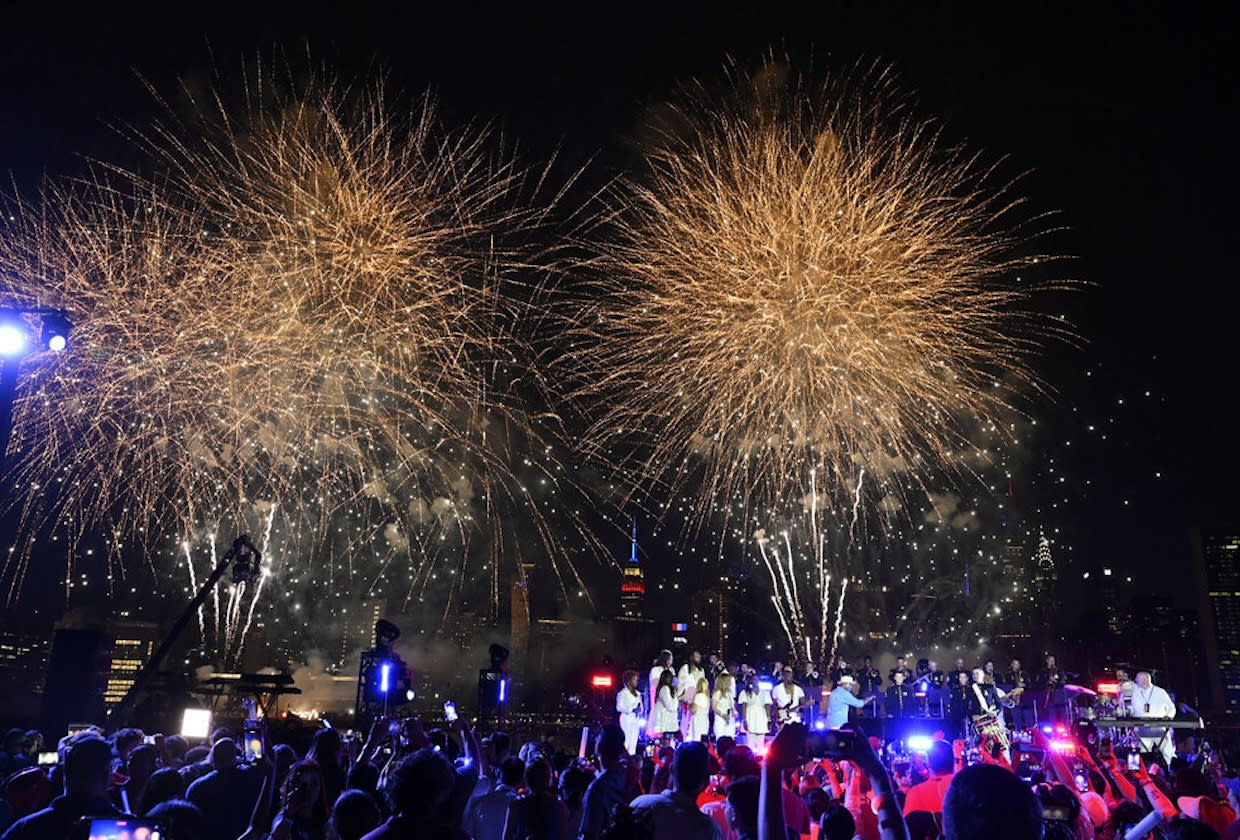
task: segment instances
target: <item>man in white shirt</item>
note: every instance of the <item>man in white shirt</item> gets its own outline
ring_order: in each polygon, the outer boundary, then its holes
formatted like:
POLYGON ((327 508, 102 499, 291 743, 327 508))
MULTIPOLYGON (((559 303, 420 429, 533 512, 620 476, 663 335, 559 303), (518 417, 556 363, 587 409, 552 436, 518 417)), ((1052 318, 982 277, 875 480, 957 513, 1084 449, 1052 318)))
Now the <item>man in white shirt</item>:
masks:
POLYGON ((499 782, 486 793, 471 799, 466 809, 462 826, 463 830, 475 840, 502 840, 506 818, 510 803, 517 798, 524 774, 524 764, 518 757, 508 757, 499 765, 499 782))
POLYGON ((671 772, 673 785, 671 789, 660 794, 639 796, 631 802, 632 809, 640 815, 648 815, 653 829, 652 840, 722 840, 720 829, 713 820, 698 808, 697 799, 709 782, 710 756, 705 746, 697 741, 680 744, 676 750, 671 772))
POLYGON ((795 672, 791 666, 784 666, 781 675, 781 681, 772 691, 772 704, 776 713, 776 721, 780 726, 790 722, 802 722, 801 710, 809 705, 809 701, 800 685, 795 682, 795 672))
POLYGON ((692 722, 693 710, 693 702, 696 695, 699 680, 705 678, 706 674, 702 664, 702 657, 699 651, 692 650, 689 661, 682 665, 677 676, 677 697, 681 705, 681 731, 683 736, 687 737, 689 727, 692 722))
MULTIPOLYGON (((1164 689, 1152 683, 1152 678, 1150 672, 1142 671, 1137 673, 1131 701, 1131 713, 1133 717, 1151 719, 1173 719, 1176 712, 1176 706, 1164 689)), ((1137 730, 1137 734, 1141 741, 1143 751, 1148 752, 1159 751, 1169 763, 1175 756, 1174 740, 1170 728, 1144 727, 1137 730)))

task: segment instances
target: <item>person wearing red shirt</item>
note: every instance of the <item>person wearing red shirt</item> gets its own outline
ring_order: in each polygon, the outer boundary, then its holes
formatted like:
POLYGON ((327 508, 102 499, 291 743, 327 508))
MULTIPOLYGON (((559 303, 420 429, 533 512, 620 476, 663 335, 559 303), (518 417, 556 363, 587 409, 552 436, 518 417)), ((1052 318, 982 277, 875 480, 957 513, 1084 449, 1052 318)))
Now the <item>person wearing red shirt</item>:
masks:
POLYGON ((916 811, 923 811, 933 814, 941 814, 943 810, 943 801, 954 774, 955 766, 955 757, 952 745, 940 739, 932 744, 927 757, 929 770, 931 775, 929 779, 914 786, 907 791, 903 813, 906 816, 916 811))

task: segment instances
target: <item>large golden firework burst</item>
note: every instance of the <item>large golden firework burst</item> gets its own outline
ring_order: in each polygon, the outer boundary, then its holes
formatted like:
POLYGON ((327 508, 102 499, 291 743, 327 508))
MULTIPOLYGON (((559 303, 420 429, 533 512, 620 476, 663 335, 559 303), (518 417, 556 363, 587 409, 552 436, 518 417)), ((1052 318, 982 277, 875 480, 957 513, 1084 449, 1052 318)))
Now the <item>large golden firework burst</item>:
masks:
MULTIPOLYGON (((517 325, 526 295, 514 291, 530 250, 504 245, 538 226, 541 212, 526 202, 527 172, 493 149, 488 130, 445 130, 429 97, 398 116, 380 86, 352 89, 320 81, 301 86, 251 84, 243 108, 229 107, 217 95, 135 137, 148 154, 141 174, 110 169, 80 185, 49 186, 37 200, 13 203, 0 230, 0 293, 19 304, 63 308, 74 324, 70 348, 61 355, 28 360, 22 374, 7 478, 28 538, 58 530, 73 540, 89 533, 108 532, 117 560, 140 538, 182 540, 206 528, 224 540, 237 531, 269 528, 273 509, 304 534, 303 551, 325 546, 346 557, 353 542, 403 543, 430 525, 450 528, 474 517, 505 489, 522 495, 507 449, 513 427, 534 436, 499 372, 520 364, 517 325)), ((22 587, 31 551, 14 551, 5 568, 11 597, 22 587)))
POLYGON ((1033 309, 1034 295, 1046 288, 1023 274, 1039 257, 1029 250, 1031 219, 1016 211, 1020 203, 977 157, 946 145, 932 125, 913 119, 887 73, 863 70, 813 86, 771 61, 755 73, 732 72, 725 96, 695 84, 664 111, 645 153, 648 169, 618 183, 598 236, 597 279, 582 297, 567 363, 578 374, 575 396, 588 404, 594 422, 585 439, 587 450, 627 470, 636 482, 663 480, 695 497, 702 513, 739 500, 758 508, 803 496, 811 468, 828 496, 858 502, 860 471, 885 480, 964 466, 968 428, 1006 414, 1017 391, 1039 384, 1028 362, 1045 337, 1064 328, 1033 309))

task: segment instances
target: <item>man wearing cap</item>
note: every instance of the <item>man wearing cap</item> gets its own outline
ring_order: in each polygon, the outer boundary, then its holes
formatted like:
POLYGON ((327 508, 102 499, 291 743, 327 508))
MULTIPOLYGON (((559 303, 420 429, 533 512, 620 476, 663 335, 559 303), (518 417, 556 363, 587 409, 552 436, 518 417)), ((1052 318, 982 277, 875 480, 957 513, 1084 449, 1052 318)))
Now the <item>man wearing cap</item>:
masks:
POLYGON ((111 746, 104 740, 92 734, 79 737, 69 746, 64 763, 64 794, 54 799, 47 808, 30 815, 15 823, 3 836, 3 840, 44 840, 69 836, 71 830, 82 817, 122 817, 126 815, 115 808, 108 796, 113 755, 111 746))
POLYGON ((828 728, 835 729, 843 727, 848 721, 850 708, 862 708, 876 699, 872 696, 868 697, 864 700, 859 699, 854 692, 857 684, 853 677, 848 675, 841 675, 828 697, 826 721, 828 728))

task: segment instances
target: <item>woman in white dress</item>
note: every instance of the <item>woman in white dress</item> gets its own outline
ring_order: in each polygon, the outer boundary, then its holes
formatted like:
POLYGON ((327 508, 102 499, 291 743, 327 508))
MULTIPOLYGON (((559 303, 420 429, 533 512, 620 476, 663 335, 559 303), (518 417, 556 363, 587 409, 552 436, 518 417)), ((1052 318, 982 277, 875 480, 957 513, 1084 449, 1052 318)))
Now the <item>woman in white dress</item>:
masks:
POLYGON ((638 673, 633 670, 626 670, 623 675, 623 686, 616 696, 616 710, 619 716, 619 724, 625 736, 625 747, 629 755, 635 755, 643 722, 641 718, 642 698, 638 690, 638 673))
POLYGON ((738 702, 743 711, 748 745, 752 747, 764 743, 765 737, 769 730, 770 705, 771 701, 769 693, 759 686, 755 677, 751 675, 748 679, 745 688, 738 697, 738 702))
POLYGON ((710 689, 708 680, 704 677, 697 680, 692 700, 688 703, 688 707, 691 717, 686 730, 686 738, 688 742, 699 741, 710 734, 710 689))
POLYGON ((678 716, 679 705, 676 699, 674 691, 674 677, 671 669, 665 669, 661 673, 657 687, 656 700, 651 717, 653 722, 651 726, 657 735, 671 741, 671 736, 678 735, 680 731, 678 716))
MULTIPOLYGON (((647 726, 647 735, 653 738, 662 735, 655 727, 655 716, 653 712, 657 705, 657 694, 662 673, 672 669, 673 659, 670 650, 661 650, 657 656, 649 673, 648 687, 649 695, 649 708, 651 712, 648 717, 647 726)), ((675 687, 673 680, 673 695, 675 687)))
POLYGON ((734 688, 734 679, 730 674, 724 673, 718 677, 712 697, 712 704, 714 715, 713 733, 715 738, 726 737, 735 738, 737 730, 737 707, 734 688))

